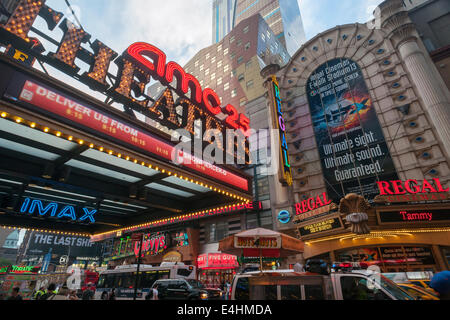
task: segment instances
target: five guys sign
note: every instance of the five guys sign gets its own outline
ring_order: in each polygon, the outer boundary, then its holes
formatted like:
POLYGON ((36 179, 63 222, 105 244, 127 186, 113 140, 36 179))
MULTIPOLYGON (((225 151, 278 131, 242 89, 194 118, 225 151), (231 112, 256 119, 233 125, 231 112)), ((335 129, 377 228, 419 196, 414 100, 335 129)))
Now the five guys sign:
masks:
MULTIPOLYGON (((114 51, 98 40, 94 41, 91 46, 93 53, 81 47, 82 44, 88 42, 91 36, 82 29, 78 28, 65 18, 61 23, 63 14, 55 11, 45 5, 45 0, 21 0, 5 25, 0 26, 0 39, 7 44, 11 44, 21 50, 39 57, 39 59, 80 80, 92 89, 104 93, 125 106, 156 120, 171 129, 184 129, 193 134, 195 121, 201 118, 204 131, 211 130, 217 130, 228 140, 227 129, 232 129, 242 133, 245 146, 246 158, 248 154, 248 137, 250 133, 250 121, 245 115, 239 114, 234 106, 230 105, 222 106, 221 98, 210 88, 203 89, 195 77, 185 72, 183 68, 174 62, 168 62, 165 54, 155 46, 145 43, 134 43, 120 56, 114 51), (54 30, 58 23, 64 34, 55 53, 41 54, 32 48, 33 39, 28 36, 29 32, 34 30, 32 26, 38 15, 46 21, 49 30, 54 30), (173 89, 181 97, 175 102, 172 92, 169 88, 154 102, 144 93, 152 78, 168 87, 176 78, 178 87, 173 89), (80 69, 75 63, 76 57, 91 66, 88 72, 79 75, 80 69), (113 77, 109 72, 111 61, 118 65, 118 72, 113 77), (177 106, 183 106, 183 112, 180 120, 177 112, 177 106), (224 122, 218 117, 223 113, 227 116, 224 122), (107 83, 107 78, 111 79, 112 85, 107 83), (190 100, 186 95, 190 92, 190 100)), ((215 141, 220 149, 225 149, 223 145, 215 141)), ((236 156, 233 149, 233 158, 236 156)), ((231 144, 236 145, 232 139, 231 144)))

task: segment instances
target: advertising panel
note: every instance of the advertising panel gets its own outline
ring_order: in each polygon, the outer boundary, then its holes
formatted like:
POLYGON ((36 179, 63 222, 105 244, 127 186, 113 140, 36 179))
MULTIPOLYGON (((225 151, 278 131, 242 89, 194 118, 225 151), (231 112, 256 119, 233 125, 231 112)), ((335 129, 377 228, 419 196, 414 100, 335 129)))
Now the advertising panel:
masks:
POLYGON ((347 194, 352 193, 360 194, 370 201, 379 194, 376 181, 393 180, 397 179, 396 171, 367 87, 361 70, 357 64, 351 60, 343 58, 338 58, 327 62, 316 70, 307 82, 307 92, 311 115, 323 171, 329 197, 337 203, 347 194))
MULTIPOLYGON (((62 119, 91 130, 91 131, 105 135, 144 151, 162 158, 171 162, 173 154, 177 151, 175 147, 168 143, 154 137, 123 122, 121 122, 82 103, 57 91, 33 81, 27 80, 24 85, 18 97, 20 101, 27 103, 62 119)), ((184 159, 183 164, 186 167, 197 172, 244 191, 249 191, 248 181, 244 178, 179 150, 177 157, 184 159)), ((13 92, 11 96, 15 95, 13 92)))
POLYGON ((320 222, 305 226, 299 228, 299 232, 302 237, 328 231, 330 231, 343 228, 342 221, 338 218, 331 218, 320 222))
POLYGON ((42 256, 48 254, 51 249, 51 254, 60 256, 64 255, 68 255, 71 257, 99 257, 101 253, 101 244, 91 242, 90 238, 71 236, 40 233, 34 233, 30 240, 27 255, 35 255, 42 256))

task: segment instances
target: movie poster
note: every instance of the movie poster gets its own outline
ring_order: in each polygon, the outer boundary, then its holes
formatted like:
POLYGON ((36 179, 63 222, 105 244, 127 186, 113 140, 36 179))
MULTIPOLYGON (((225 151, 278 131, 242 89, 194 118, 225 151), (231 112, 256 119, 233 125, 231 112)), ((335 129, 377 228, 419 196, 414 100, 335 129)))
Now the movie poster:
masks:
POLYGON ((307 84, 307 92, 312 120, 329 197, 337 203, 346 195, 350 193, 356 193, 362 195, 371 202, 379 192, 376 184, 376 180, 397 180, 397 174, 368 90, 359 66, 350 59, 332 59, 320 67, 312 74, 307 84))

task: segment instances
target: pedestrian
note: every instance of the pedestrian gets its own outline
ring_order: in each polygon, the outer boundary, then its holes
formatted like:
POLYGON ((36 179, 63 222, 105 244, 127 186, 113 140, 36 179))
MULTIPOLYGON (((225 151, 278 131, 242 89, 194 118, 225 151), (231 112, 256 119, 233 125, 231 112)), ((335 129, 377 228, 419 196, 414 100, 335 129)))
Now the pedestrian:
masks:
POLYGON ((77 295, 75 290, 71 290, 68 295, 67 298, 67 300, 79 300, 78 296, 77 295))
POLYGON ((109 300, 116 300, 115 288, 113 288, 111 293, 109 297, 109 300))
POLYGON ((92 292, 93 283, 88 283, 87 288, 83 293, 82 296, 82 300, 93 300, 94 294, 93 290, 92 292))
POLYGON ((225 284, 225 300, 229 300, 229 297, 231 289, 231 285, 228 280, 227 280, 225 284))
POLYGON ((19 294, 20 288, 16 287, 12 290, 11 296, 6 299, 9 301, 19 301, 23 300, 21 295, 19 294))
POLYGON ((56 285, 53 283, 51 283, 45 291, 44 294, 40 295, 37 300, 54 300, 55 297, 57 293, 56 289, 56 285))
POLYGON ((450 300, 450 271, 445 271, 437 274, 433 277, 430 283, 430 287, 439 293, 439 298, 442 300, 450 300))
POLYGON ((149 294, 150 298, 150 299, 147 300, 159 300, 159 295, 158 284, 154 286, 151 290, 149 294))

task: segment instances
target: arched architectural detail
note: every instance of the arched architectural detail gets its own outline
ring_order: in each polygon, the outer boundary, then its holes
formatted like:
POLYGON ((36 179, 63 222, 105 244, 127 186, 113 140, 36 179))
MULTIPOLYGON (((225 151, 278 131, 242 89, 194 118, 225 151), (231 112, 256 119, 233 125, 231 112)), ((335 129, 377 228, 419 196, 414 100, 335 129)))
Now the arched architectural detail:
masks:
POLYGON ((389 12, 389 18, 381 21, 392 26, 380 29, 370 29, 364 24, 350 24, 338 26, 322 33, 305 43, 292 58, 288 65, 278 72, 278 75, 286 118, 289 147, 294 181, 293 192, 293 201, 300 201, 320 194, 326 191, 325 184, 305 88, 310 75, 320 66, 330 60, 337 58, 351 59, 360 66, 395 166, 400 179, 414 176, 418 179, 432 178, 430 168, 437 170, 441 178, 446 184, 450 179, 449 162, 437 137, 416 86, 398 49, 398 45, 406 38, 415 37, 417 32, 411 29, 409 23, 399 11, 397 0, 388 0, 381 12, 389 12), (433 150, 433 159, 423 159, 419 156, 425 150, 433 150), (423 138, 425 143, 417 143, 417 137, 423 138), (409 112, 404 112, 403 106, 409 106, 409 112), (412 123, 419 124, 413 128, 412 123))

